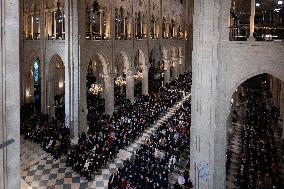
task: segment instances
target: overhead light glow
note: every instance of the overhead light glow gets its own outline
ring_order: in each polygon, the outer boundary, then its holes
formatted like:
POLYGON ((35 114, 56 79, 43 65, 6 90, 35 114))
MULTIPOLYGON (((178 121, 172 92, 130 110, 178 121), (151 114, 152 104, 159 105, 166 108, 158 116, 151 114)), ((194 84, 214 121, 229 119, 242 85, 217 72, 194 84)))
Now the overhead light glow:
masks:
POLYGON ((260 5, 260 3, 256 3, 256 7, 259 7, 260 5))
POLYGON ((278 0, 278 5, 282 5, 283 3, 283 1, 282 0, 278 0))

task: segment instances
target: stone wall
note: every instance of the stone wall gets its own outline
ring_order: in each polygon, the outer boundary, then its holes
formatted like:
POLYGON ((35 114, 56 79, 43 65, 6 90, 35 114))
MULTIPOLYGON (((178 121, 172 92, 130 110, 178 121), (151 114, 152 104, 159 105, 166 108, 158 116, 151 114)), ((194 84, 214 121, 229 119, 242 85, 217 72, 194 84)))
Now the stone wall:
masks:
POLYGON ((194 0, 193 41, 193 61, 192 112, 191 143, 191 176, 197 189, 201 189, 205 188, 220 189, 225 188, 226 168, 225 170, 226 140, 226 121, 230 112, 230 99, 235 89, 244 81, 256 75, 264 73, 268 73, 278 78, 283 81, 284 77, 284 72, 283 55, 284 46, 282 42, 257 42, 253 41, 241 42, 229 41, 229 34, 228 23, 230 7, 230 1, 212 1, 208 0, 202 1, 194 0))

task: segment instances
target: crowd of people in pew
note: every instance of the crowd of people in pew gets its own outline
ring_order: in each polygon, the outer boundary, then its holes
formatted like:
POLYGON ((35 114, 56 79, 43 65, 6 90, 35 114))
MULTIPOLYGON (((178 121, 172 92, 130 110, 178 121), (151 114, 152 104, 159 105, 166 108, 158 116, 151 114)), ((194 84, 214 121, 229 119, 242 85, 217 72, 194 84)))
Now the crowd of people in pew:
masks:
POLYGON ((240 189, 274 189, 281 188, 279 174, 277 158, 277 150, 274 143, 274 127, 277 122, 278 118, 277 109, 271 105, 271 95, 269 92, 259 93, 256 94, 247 89, 248 96, 247 103, 247 108, 246 117, 244 121, 244 125, 242 127, 242 144, 241 148, 240 157, 241 165, 239 169, 239 173, 237 177, 237 183, 240 189))
POLYGON ((54 156, 54 158, 58 158, 62 155, 67 153, 67 152, 70 147, 71 142, 70 141, 70 130, 63 125, 65 124, 60 121, 55 119, 49 120, 47 114, 39 113, 33 109, 32 105, 28 106, 24 106, 26 107, 22 110, 28 111, 22 114, 21 120, 22 118, 21 125, 21 133, 25 139, 41 145, 42 149, 54 156))
MULTIPOLYGON (((130 160, 126 160, 123 167, 119 169, 110 176, 108 186, 109 189, 128 189, 133 188, 142 189, 146 188, 151 189, 169 188, 169 174, 175 167, 182 153, 189 149, 190 138, 189 134, 190 122, 190 100, 187 100, 175 113, 175 114, 159 127, 155 133, 145 143, 140 146, 140 148, 130 160)), ((181 183, 174 187, 177 188, 192 188, 192 184, 188 174, 181 183)))
POLYGON ((101 98, 101 94, 95 95, 88 93, 87 96, 87 100, 88 114, 91 115, 99 115, 104 113, 105 111, 105 99, 101 98))
POLYGON ((173 189, 189 189, 193 188, 193 185, 189 175, 190 175, 190 158, 187 162, 186 166, 185 164, 185 168, 184 172, 181 173, 178 177, 178 179, 174 185, 173 189))
POLYGON ((89 114, 89 129, 87 133, 82 133, 78 141, 78 145, 75 145, 67 157, 67 166, 70 166, 81 175, 86 176, 88 179, 92 179, 92 175, 102 168, 107 162, 115 157, 119 150, 127 146, 137 138, 143 134, 143 131, 156 121, 162 113, 166 112, 169 107, 173 106, 176 102, 182 98, 184 94, 180 91, 187 90, 188 93, 190 89, 191 79, 190 74, 186 74, 185 76, 181 76, 178 80, 175 80, 165 86, 157 86, 158 91, 137 99, 133 104, 127 104, 126 106, 122 107, 111 116, 107 115, 89 114))

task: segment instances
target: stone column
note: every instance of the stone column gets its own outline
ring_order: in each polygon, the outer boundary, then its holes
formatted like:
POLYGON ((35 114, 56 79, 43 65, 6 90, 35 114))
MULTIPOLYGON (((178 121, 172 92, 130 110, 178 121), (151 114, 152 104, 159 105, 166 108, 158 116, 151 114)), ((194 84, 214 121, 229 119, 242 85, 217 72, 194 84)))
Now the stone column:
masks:
POLYGON ((87 131, 88 127, 87 120, 88 111, 87 104, 87 97, 88 89, 86 85, 87 66, 87 65, 82 62, 86 62, 88 61, 84 59, 84 56, 81 56, 80 73, 80 93, 79 97, 80 101, 79 120, 79 134, 84 131, 84 132, 87 131))
POLYGON ((114 111, 114 81, 112 76, 110 75, 106 75, 108 76, 104 76, 104 80, 105 86, 104 90, 105 102, 105 113, 109 115, 112 115, 114 111))
POLYGON ((225 77, 218 73, 219 69, 223 70, 225 65, 219 64, 218 60, 218 56, 223 56, 216 53, 219 47, 219 18, 220 6, 219 1, 205 0, 204 1, 194 0, 194 6, 198 11, 194 11, 194 31, 193 44, 194 48, 193 55, 193 63, 192 67, 193 71, 192 100, 192 124, 190 130, 191 139, 190 150, 190 173, 195 189, 225 189, 225 185, 226 171, 225 167, 226 143, 226 118, 228 117, 230 105, 230 95, 226 94, 225 77))
POLYGON ((126 74, 126 99, 129 99, 133 104, 134 100, 134 79, 133 72, 129 70, 128 70, 126 74))
MULTIPOLYGON (((54 92, 55 86, 54 87, 55 82, 54 75, 49 75, 49 79, 48 84, 49 89, 47 95, 48 93, 48 111, 49 117, 54 117, 55 115, 55 101, 54 103, 55 90, 54 92)), ((52 72, 55 70, 50 69, 50 72, 52 72)), ((52 74, 54 73, 50 73, 48 74, 52 74)))
POLYGON ((19 44, 19 37, 20 31, 19 24, 19 20, 20 5, 18 0, 6 0, 0 2, 0 18, 1 22, 0 33, 0 105, 0 144, 1 144, 12 139, 14 141, 0 150, 0 189, 17 189, 21 187, 20 166, 20 91, 19 54, 20 45, 19 44))
MULTIPOLYGON (((284 83, 281 81, 280 80, 281 84, 281 87, 280 91, 281 89, 280 94, 280 116, 283 117, 284 115, 284 83)), ((283 121, 284 123, 284 120, 283 121)))
POLYGON ((179 76, 179 59, 177 58, 173 58, 173 61, 175 66, 173 68, 173 80, 178 78, 179 76))
POLYGON ((46 92, 46 61, 45 57, 46 47, 46 37, 47 31, 45 25, 46 15, 45 13, 46 5, 45 1, 42 1, 41 5, 40 20, 40 43, 41 47, 40 54, 40 68, 41 94, 41 111, 44 113, 48 112, 47 111, 46 92))
POLYGON ((250 34, 249 38, 252 39, 254 39, 253 35, 254 31, 255 23, 254 18, 255 20, 255 9, 256 3, 255 5, 255 0, 251 0, 251 9, 250 24, 250 34))
POLYGON ((282 133, 281 140, 284 140, 284 116, 282 116, 282 121, 283 119, 282 124, 282 133))
POLYGON ((163 62, 164 60, 164 69, 165 67, 164 76, 164 82, 165 84, 170 82, 170 67, 169 60, 165 60, 164 58, 163 62))
POLYGON ((143 68, 142 72, 143 76, 142 85, 142 95, 148 95, 148 72, 149 72, 148 68, 143 68))
POLYGON ((179 65, 180 74, 183 75, 185 72, 185 61, 183 57, 180 57, 180 58, 179 62, 180 60, 179 65))
POLYGON ((65 19, 65 55, 64 59, 65 69, 65 83, 66 81, 65 88, 65 124, 70 128, 71 132, 71 138, 76 139, 79 135, 79 77, 79 38, 78 25, 79 27, 78 14, 78 0, 66 0, 64 5, 65 19))
MULTIPOLYGON (((80 24, 76 25, 75 23, 73 27, 79 27, 78 28, 79 35, 77 36, 79 41, 79 50, 78 50, 80 54, 79 59, 79 65, 80 69, 77 71, 79 76, 79 105, 79 134, 84 131, 87 131, 88 127, 87 114, 88 116, 87 101, 87 94, 86 81, 87 71, 89 60, 85 58, 88 56, 86 55, 87 51, 85 49, 86 26, 85 24, 80 24)), ((78 20, 80 20, 80 23, 86 23, 86 18, 85 13, 86 15, 85 8, 85 4, 79 1, 78 8, 78 20)), ((77 9, 73 10, 76 11, 77 9)))

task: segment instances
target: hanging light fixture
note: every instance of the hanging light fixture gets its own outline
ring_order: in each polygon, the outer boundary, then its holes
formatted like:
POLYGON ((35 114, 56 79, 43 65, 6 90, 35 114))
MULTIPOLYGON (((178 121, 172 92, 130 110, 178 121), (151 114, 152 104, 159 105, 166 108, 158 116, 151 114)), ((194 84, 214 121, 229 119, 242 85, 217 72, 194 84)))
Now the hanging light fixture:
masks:
POLYGON ((99 95, 103 90, 101 85, 96 83, 94 84, 92 84, 90 89, 89 90, 90 93, 94 95, 99 95))
POLYGON ((143 79, 143 74, 139 69, 135 75, 134 73, 134 79, 140 81, 143 79))
POLYGON ((120 76, 116 78, 115 83, 117 86, 121 87, 126 85, 126 82, 123 77, 120 76))

